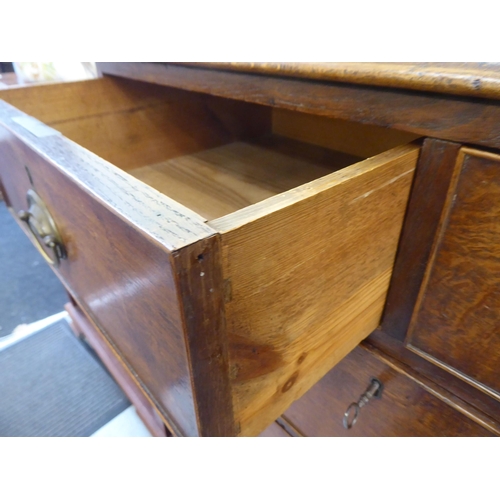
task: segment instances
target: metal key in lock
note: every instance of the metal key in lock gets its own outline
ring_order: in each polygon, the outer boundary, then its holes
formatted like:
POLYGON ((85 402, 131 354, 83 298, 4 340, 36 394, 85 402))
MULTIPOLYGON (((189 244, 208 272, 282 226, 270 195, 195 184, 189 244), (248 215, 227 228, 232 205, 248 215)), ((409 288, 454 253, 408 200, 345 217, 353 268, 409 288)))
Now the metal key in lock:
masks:
POLYGON ((346 429, 350 429, 354 426, 358 419, 361 408, 368 404, 372 398, 381 398, 383 388, 383 384, 376 378, 372 378, 368 387, 364 393, 360 397, 358 401, 351 403, 344 414, 343 420, 343 424, 346 429))

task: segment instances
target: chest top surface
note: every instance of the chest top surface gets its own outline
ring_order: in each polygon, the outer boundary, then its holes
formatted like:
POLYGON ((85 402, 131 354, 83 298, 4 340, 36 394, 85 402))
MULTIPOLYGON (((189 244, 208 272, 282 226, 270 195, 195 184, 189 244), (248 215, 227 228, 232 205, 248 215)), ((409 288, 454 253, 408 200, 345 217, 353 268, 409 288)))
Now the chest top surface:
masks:
POLYGON ((313 63, 285 62, 229 62, 227 63, 186 63, 189 65, 217 69, 285 76, 379 86, 434 92, 440 93, 498 99, 500 95, 500 63, 473 62, 451 63, 411 63, 403 62, 399 63, 391 62, 353 63, 317 62, 313 63))

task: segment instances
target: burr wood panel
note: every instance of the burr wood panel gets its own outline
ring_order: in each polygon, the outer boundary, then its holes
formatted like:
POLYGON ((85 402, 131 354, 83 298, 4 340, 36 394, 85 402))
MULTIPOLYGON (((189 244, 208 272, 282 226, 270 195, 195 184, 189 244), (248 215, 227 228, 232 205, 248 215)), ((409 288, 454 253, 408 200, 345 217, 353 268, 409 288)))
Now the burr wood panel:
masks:
POLYGON ((500 156, 463 147, 457 159, 431 256, 407 338, 408 346, 442 366, 454 371, 456 375, 476 384, 485 391, 493 391, 493 397, 500 398, 500 339, 498 327, 500 320, 500 174, 500 156))

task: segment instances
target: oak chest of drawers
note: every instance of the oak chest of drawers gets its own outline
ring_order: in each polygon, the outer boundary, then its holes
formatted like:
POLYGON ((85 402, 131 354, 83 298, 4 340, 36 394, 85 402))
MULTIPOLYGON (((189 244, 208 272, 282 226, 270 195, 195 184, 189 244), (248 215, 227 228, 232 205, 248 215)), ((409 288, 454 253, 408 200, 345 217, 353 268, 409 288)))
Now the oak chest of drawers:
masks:
POLYGON ((338 82, 350 78, 333 66, 213 65, 181 65, 138 63, 100 64, 101 79, 12 89, 0 92, 0 185, 7 204, 63 282, 74 302, 174 435, 258 435, 278 417, 292 422, 293 404, 374 331, 365 343, 414 373, 439 401, 475 423, 463 426, 463 433, 498 433, 498 372, 495 361, 500 355, 497 328, 499 298, 496 249, 500 245, 497 218, 498 157, 485 148, 498 148, 497 105, 486 97, 436 96, 425 89, 407 90, 338 82))

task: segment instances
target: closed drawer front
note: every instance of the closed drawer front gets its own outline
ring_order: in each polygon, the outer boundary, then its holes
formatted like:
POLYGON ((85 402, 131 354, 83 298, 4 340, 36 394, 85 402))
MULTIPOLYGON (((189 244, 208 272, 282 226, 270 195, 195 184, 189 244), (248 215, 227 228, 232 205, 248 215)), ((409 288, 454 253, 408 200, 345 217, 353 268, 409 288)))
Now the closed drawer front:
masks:
POLYGON ((377 436, 381 437, 404 436, 493 436, 491 432, 433 395, 420 384, 389 366, 370 352, 361 347, 357 347, 308 392, 285 412, 284 416, 299 433, 306 436, 377 436), (357 422, 349 429, 344 428, 344 414, 351 403, 356 402, 374 378, 382 383, 380 398, 373 398, 360 409, 357 422))
POLYGON ((92 81, 3 90, 0 105, 0 183, 7 202, 29 236, 54 263, 54 270, 74 297, 115 348, 171 428, 182 435, 258 435, 373 330, 380 321, 419 148, 413 136, 246 103, 120 79, 106 78, 92 81), (58 258, 41 228, 40 213, 48 210, 57 231, 58 258))

